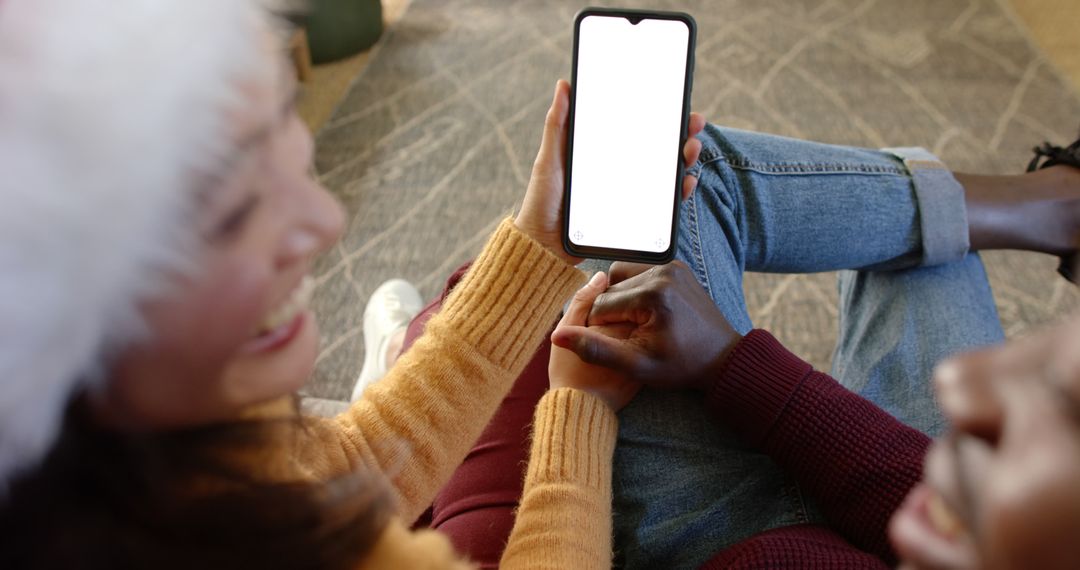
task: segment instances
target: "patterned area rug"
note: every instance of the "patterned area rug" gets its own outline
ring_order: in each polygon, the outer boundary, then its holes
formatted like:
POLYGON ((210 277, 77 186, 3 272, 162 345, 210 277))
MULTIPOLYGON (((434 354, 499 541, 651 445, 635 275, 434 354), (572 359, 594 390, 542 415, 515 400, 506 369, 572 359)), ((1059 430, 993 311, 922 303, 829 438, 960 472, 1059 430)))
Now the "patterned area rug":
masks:
MULTIPOLYGON (((318 286, 314 304, 325 337, 309 397, 347 399, 363 359, 362 310, 369 295, 383 280, 401 276, 417 284, 426 298, 436 294, 450 271, 475 255, 497 223, 514 209, 524 192, 555 79, 569 76, 573 15, 586 4, 565 0, 414 0, 401 22, 385 36, 371 64, 358 79, 317 140, 317 168, 324 183, 346 203, 350 222, 342 243, 317 263, 318 286)), ((1008 10, 993 0, 905 0, 734 0, 656 1, 622 0, 621 6, 681 10, 694 14, 699 26, 694 108, 714 123, 833 143, 868 146, 923 146, 940 155, 954 170, 994 174, 1021 171, 1033 146, 1044 140, 1071 142, 1080 123, 1080 99, 1036 50, 1008 10)), ((835 274, 746 276, 745 288, 754 324, 771 330, 795 352, 827 371, 838 326, 835 274)), ((1056 259, 1036 254, 992 253, 984 255, 1007 335, 1014 336, 1080 305, 1078 293, 1053 272, 1056 259)))

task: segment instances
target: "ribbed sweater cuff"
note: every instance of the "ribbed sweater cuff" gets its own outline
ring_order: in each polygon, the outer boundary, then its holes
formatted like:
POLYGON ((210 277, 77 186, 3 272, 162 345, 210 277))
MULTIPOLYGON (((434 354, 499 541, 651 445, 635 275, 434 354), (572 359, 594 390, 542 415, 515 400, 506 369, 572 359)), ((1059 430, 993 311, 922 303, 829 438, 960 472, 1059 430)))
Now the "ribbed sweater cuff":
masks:
POLYGON ((506 369, 512 369, 528 360, 536 350, 538 341, 530 339, 546 332, 553 324, 564 302, 585 283, 585 274, 557 257, 543 246, 516 228, 511 217, 502 222, 470 269, 445 302, 439 316, 495 364, 506 369))
POLYGON ((543 396, 537 406, 534 421, 531 454, 527 474, 527 481, 550 483, 570 483, 604 491, 610 487, 611 467, 617 432, 617 419, 615 413, 600 399, 585 392, 570 388, 561 388, 549 392, 543 396))
POLYGON ((811 371, 812 367, 784 348, 779 341, 766 331, 755 329, 746 335, 734 349, 723 369, 707 393, 707 405, 723 423, 731 428, 749 443, 755 445, 761 444, 783 411, 786 405, 798 387, 811 371))

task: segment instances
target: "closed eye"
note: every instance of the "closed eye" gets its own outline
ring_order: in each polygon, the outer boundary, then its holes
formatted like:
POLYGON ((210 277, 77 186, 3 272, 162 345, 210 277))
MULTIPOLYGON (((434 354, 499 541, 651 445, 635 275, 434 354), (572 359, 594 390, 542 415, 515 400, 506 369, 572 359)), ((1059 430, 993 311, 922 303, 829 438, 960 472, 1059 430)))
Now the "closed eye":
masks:
POLYGON ((214 235, 215 239, 222 240, 226 240, 235 236, 240 233, 247 221, 248 221, 260 202, 258 194, 251 194, 237 207, 233 209, 220 221, 215 230, 214 235))

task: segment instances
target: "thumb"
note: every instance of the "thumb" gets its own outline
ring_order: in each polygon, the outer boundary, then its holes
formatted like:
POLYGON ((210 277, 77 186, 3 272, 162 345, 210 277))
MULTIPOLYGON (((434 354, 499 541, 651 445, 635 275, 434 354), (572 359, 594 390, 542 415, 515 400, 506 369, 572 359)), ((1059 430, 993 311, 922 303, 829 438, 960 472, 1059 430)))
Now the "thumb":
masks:
POLYGON ((552 334, 551 341, 553 345, 574 352, 583 362, 604 367, 633 376, 637 375, 646 362, 646 357, 634 349, 629 342, 611 337, 582 326, 568 325, 559 325, 552 334))
POLYGON ((546 156, 553 160, 562 161, 566 140, 566 129, 569 111, 569 84, 560 78, 557 82, 553 99, 545 120, 540 152, 540 156, 546 156))

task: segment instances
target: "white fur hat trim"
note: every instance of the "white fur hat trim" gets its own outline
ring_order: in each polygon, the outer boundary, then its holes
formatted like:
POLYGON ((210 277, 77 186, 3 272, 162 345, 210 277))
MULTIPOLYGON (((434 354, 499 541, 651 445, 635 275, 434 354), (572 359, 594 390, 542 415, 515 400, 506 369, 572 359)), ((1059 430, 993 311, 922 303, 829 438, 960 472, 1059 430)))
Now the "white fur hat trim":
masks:
POLYGON ((268 19, 256 0, 0 0, 0 495, 16 473, 37 465, 54 441, 71 394, 92 386, 105 375, 109 354, 149 333, 137 307, 167 289, 169 273, 190 268, 198 246, 193 213, 198 179, 211 173, 229 145, 225 110, 240 103, 237 81, 266 66, 259 47, 268 19))

